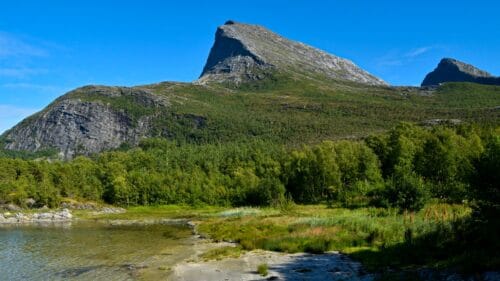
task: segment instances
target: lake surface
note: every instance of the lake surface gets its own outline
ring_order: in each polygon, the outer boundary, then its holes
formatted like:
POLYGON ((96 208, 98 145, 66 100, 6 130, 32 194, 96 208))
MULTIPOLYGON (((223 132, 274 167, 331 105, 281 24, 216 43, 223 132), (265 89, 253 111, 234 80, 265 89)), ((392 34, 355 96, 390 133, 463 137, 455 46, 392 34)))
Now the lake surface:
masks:
POLYGON ((74 223, 44 226, 40 225, 4 226, 0 227, 0 280, 164 280, 168 277, 170 267, 182 260, 192 255, 192 246, 194 242, 189 228, 182 226, 156 225, 136 226, 113 226, 96 223, 74 223))

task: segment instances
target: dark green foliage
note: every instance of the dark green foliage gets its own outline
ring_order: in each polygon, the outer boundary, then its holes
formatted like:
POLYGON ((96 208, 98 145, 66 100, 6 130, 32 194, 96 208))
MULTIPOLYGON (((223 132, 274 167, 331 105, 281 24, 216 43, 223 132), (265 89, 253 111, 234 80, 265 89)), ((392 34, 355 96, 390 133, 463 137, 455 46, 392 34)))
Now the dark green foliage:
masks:
POLYGON ((475 132, 468 130, 461 135, 452 129, 446 128, 440 128, 439 130, 435 129, 425 142, 421 154, 417 156, 416 163, 416 171, 430 182, 435 197, 449 200, 455 202, 460 202, 467 197, 468 184, 474 171, 473 162, 481 155, 483 148, 480 138, 475 132))
POLYGON ((453 202, 472 200, 486 206, 497 206, 485 199, 496 198, 496 146, 497 131, 470 126, 425 128, 403 122, 386 134, 370 137, 364 141, 326 141, 320 144, 291 150, 282 145, 256 140, 218 144, 190 144, 173 142, 162 139, 149 139, 142 141, 138 148, 103 153, 92 159, 80 157, 68 162, 28 161, 0 157, 0 200, 7 202, 13 202, 23 205, 26 198, 33 198, 41 205, 56 206, 63 197, 99 201, 120 205, 197 204, 222 205, 268 205, 279 206, 290 201, 290 197, 297 203, 314 203, 327 202, 331 205, 339 205, 351 207, 362 206, 372 202, 385 206, 391 206, 410 211, 419 210, 430 197, 453 202), (471 191, 472 178, 476 189, 471 191), (484 144, 486 140, 488 146, 485 153, 484 144))
POLYGON ((332 202, 338 202, 344 205, 352 205, 358 203, 372 189, 382 182, 379 166, 379 162, 375 154, 362 142, 357 142, 341 141, 336 143, 332 142, 325 142, 319 145, 312 147, 306 147, 299 151, 293 151, 289 160, 286 166, 287 189, 292 195, 296 202, 305 203, 316 203, 324 201, 326 199, 332 202))
POLYGON ((473 197, 476 201, 477 207, 488 219, 498 219, 498 214, 500 214, 500 135, 496 134, 490 137, 487 141, 485 151, 475 165, 476 174, 473 181, 473 197))
POLYGON ((411 172, 398 172, 387 181, 385 190, 383 190, 383 197, 389 205, 405 211, 418 211, 424 206, 429 197, 422 178, 411 172))
MULTIPOLYGON (((473 241, 472 246, 481 249, 488 249, 488 254, 493 256, 500 252, 500 244, 498 241, 498 235, 500 232, 500 136, 497 131, 487 141, 485 147, 485 151, 475 165, 476 171, 472 186, 472 193, 474 212, 472 218, 472 226, 467 233, 471 242, 473 241)), ((500 264, 500 257, 495 261, 500 264)))

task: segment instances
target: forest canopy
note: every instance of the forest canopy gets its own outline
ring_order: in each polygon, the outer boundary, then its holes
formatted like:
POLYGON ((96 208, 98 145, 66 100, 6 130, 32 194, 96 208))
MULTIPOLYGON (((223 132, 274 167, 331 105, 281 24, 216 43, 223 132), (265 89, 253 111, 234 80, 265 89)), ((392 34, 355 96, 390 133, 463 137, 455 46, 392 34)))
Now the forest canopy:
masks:
POLYGON ((497 182, 500 129, 482 128, 471 125, 445 126, 427 128, 408 123, 402 123, 386 133, 370 136, 363 140, 326 141, 316 145, 306 145, 299 148, 291 148, 265 141, 256 141, 216 144, 181 144, 163 139, 144 139, 138 147, 125 151, 112 151, 89 157, 80 156, 69 162, 53 160, 25 160, 9 157, 0 158, 0 200, 6 203, 13 203, 23 206, 28 198, 34 199, 38 206, 54 207, 67 198, 105 202, 118 205, 201 204, 232 206, 253 205, 257 206, 278 204, 286 200, 292 200, 296 203, 325 203, 342 206, 361 206, 370 205, 396 207, 402 210, 418 210, 430 199, 434 198, 448 202, 457 203, 498 199, 487 194, 498 194, 497 182))

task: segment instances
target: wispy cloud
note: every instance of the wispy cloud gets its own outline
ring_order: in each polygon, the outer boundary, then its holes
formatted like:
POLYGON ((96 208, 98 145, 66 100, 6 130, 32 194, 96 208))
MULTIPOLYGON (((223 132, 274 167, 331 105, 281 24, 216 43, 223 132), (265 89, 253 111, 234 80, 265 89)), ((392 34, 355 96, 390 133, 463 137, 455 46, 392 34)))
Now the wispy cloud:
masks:
POLYGON ((21 38, 5 32, 0 32, 0 58, 16 57, 20 56, 35 57, 41 57, 48 56, 48 51, 40 47, 26 41, 21 38))
POLYGON ((442 47, 431 45, 433 46, 424 46, 415 48, 405 51, 397 51, 393 50, 389 52, 380 58, 376 59, 376 64, 381 67, 387 67, 402 66, 411 63, 425 55, 433 51, 440 49, 442 47))
POLYGON ((432 46, 424 46, 426 47, 422 47, 414 49, 410 51, 405 54, 405 57, 410 58, 414 58, 422 55, 430 51, 434 48, 436 47, 432 46))

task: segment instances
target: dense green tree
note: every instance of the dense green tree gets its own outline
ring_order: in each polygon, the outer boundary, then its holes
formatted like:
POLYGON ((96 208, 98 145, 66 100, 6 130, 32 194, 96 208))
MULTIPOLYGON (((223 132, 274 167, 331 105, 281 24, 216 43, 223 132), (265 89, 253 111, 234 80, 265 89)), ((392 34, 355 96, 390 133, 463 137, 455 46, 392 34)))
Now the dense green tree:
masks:
POLYGON ((290 159, 286 164, 286 179, 287 183, 286 188, 296 202, 305 203, 316 203, 332 197, 334 190, 341 186, 341 179, 339 167, 335 160, 335 151, 333 142, 326 142, 322 144, 314 147, 305 147, 300 151, 292 151, 290 159))
POLYGON ((472 186, 472 193, 475 200, 475 207, 479 216, 486 221, 496 226, 497 231, 500 227, 500 155, 500 134, 495 134, 489 138, 486 144, 485 151, 477 162, 475 163, 476 171, 472 186))
POLYGON ((419 211, 425 204, 429 197, 428 192, 421 177, 412 172, 404 172, 400 171, 389 179, 386 183, 385 191, 383 189, 383 198, 387 205, 398 208, 402 211, 419 211))
POLYGON ((480 155, 483 151, 483 147, 480 139, 476 134, 472 133, 465 136, 457 134, 456 131, 449 128, 437 128, 432 131, 423 145, 423 149, 417 157, 415 165, 415 171, 421 175, 432 184, 432 190, 433 196, 442 199, 459 202, 466 198, 470 178, 474 170, 473 163, 480 155))

